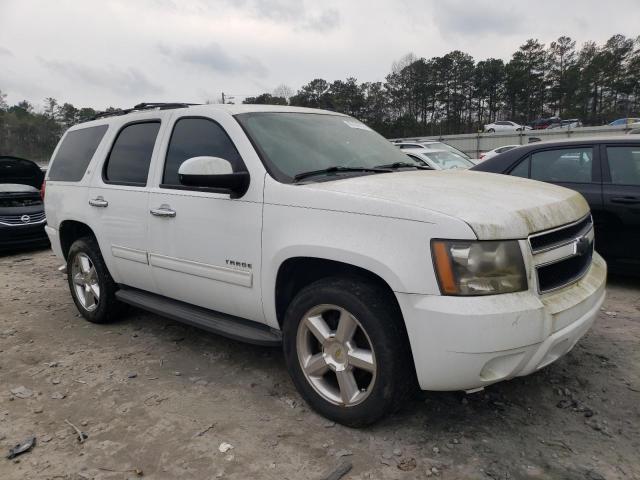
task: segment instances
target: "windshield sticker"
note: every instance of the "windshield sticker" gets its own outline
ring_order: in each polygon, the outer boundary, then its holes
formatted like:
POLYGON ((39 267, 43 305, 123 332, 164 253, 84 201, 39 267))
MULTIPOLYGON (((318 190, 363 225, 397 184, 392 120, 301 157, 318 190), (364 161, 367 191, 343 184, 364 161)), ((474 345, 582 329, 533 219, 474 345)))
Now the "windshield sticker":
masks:
POLYGON ((363 123, 352 120, 344 120, 344 123, 351 128, 354 128, 368 131, 372 131, 372 129, 367 126, 363 123))

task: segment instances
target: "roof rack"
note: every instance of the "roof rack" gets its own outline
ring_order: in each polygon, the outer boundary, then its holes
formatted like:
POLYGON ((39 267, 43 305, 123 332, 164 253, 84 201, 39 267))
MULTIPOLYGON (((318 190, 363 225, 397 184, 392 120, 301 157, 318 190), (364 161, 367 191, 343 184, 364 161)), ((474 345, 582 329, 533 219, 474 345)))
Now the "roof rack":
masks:
POLYGON ((140 103, 129 109, 116 109, 108 111, 99 112, 88 120, 89 121, 107 117, 125 115, 132 112, 148 110, 163 110, 179 108, 183 108, 201 104, 174 102, 170 103, 152 102, 146 102, 144 103, 140 103))

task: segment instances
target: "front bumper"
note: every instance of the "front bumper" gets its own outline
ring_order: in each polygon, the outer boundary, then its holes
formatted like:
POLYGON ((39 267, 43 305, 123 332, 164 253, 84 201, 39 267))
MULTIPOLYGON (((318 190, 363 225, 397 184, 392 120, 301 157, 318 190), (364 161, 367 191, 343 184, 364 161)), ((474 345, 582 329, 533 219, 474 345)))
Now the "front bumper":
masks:
POLYGON ((10 226, 0 225, 0 250, 4 251, 45 246, 49 246, 49 241, 44 229, 45 225, 44 222, 36 224, 14 225, 10 226))
POLYGON ((420 386, 423 390, 471 390, 514 377, 526 375, 546 366, 571 350, 592 325, 605 298, 606 264, 596 252, 591 266, 585 276, 575 283, 555 292, 543 295, 530 291, 482 297, 458 297, 417 295, 396 293, 405 321, 420 386))

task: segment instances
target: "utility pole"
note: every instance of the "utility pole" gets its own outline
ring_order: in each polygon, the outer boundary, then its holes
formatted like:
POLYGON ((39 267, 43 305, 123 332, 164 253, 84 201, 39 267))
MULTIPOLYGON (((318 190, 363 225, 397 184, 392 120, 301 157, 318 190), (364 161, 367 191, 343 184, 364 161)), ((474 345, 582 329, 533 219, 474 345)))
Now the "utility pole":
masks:
POLYGON ((222 94, 222 104, 223 104, 227 103, 225 101, 225 95, 223 91, 222 94))

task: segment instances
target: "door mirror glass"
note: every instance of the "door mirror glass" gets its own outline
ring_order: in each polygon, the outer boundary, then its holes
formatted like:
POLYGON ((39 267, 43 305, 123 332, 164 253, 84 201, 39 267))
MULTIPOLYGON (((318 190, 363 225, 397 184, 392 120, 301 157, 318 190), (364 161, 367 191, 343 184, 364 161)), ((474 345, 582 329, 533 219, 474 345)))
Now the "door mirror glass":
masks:
POLYGON ((249 173, 245 171, 238 172, 234 172, 231 163, 223 158, 207 156, 191 157, 183 162, 178 169, 178 174, 181 184, 187 186, 219 190, 222 193, 230 193, 235 197, 243 195, 247 190, 249 183, 249 173))

